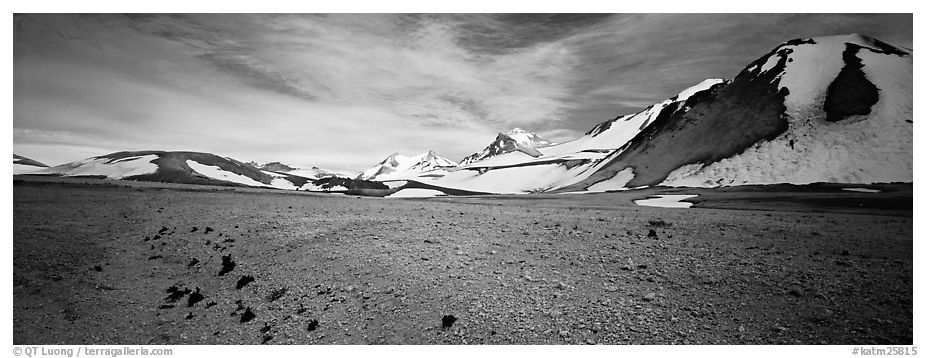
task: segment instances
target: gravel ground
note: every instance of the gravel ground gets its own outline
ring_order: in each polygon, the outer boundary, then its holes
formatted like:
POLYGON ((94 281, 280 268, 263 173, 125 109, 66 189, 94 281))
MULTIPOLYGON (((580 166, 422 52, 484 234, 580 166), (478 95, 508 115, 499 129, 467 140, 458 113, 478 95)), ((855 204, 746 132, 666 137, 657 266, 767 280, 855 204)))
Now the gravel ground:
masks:
POLYGON ((780 210, 664 209, 626 205, 628 200, 594 199, 595 208, 574 207, 584 199, 504 200, 403 200, 204 187, 142 185, 131 187, 69 183, 14 181, 13 216, 13 344, 912 344, 912 211, 874 215, 780 210))

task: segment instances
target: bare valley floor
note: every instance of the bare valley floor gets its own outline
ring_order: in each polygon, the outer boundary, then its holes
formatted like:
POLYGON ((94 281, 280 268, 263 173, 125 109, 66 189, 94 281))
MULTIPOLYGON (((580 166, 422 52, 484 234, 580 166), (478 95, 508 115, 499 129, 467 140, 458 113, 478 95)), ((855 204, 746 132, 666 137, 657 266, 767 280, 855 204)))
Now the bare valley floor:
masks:
MULTIPOLYGON (((642 194, 630 193, 503 198, 404 200, 208 187, 17 179, 13 187, 13 311, 14 344, 700 344, 912 344, 912 209, 865 210, 843 205, 833 210, 805 204, 785 205, 780 192, 774 205, 761 205, 762 199, 718 208, 668 209, 633 206, 630 200, 642 194)), ((831 198, 872 198, 873 193, 828 193, 831 198)), ((700 205, 711 207, 710 194, 704 191, 700 205)), ((910 189, 897 200, 913 202, 910 189)), ((735 195, 712 201, 717 208, 735 195)))

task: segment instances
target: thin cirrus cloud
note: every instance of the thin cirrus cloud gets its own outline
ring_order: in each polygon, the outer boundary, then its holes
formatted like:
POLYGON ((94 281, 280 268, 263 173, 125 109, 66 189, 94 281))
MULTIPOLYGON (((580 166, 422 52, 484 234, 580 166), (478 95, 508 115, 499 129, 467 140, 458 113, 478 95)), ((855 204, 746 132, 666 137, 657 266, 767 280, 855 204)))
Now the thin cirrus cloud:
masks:
POLYGON ((518 126, 560 141, 572 139, 598 122, 640 109, 709 77, 729 77, 779 43, 794 37, 860 32, 908 47, 912 41, 912 15, 761 15, 463 14, 325 14, 146 15, 17 15, 14 19, 14 148, 18 153, 54 165, 116 150, 158 149, 208 151, 242 160, 281 161, 298 165, 361 170, 393 152, 416 153, 432 149, 455 160, 481 149, 499 132, 518 126))

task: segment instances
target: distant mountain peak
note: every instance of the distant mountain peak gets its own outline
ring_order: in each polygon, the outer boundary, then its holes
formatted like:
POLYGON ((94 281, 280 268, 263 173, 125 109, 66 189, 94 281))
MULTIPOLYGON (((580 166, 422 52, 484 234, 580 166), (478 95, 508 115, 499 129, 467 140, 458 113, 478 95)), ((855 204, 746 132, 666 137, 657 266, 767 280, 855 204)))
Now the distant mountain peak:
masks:
POLYGON ((359 179, 368 180, 378 180, 384 177, 396 178, 403 177, 412 177, 418 174, 441 168, 455 167, 459 164, 431 150, 428 151, 417 155, 408 156, 397 153, 392 154, 375 166, 367 170, 360 174, 359 179))
POLYGON ((517 127, 505 133, 498 133, 496 139, 480 152, 471 154, 461 160, 461 165, 466 165, 480 161, 490 157, 511 152, 520 150, 532 156, 539 155, 537 149, 546 147, 552 145, 552 142, 532 132, 517 127))

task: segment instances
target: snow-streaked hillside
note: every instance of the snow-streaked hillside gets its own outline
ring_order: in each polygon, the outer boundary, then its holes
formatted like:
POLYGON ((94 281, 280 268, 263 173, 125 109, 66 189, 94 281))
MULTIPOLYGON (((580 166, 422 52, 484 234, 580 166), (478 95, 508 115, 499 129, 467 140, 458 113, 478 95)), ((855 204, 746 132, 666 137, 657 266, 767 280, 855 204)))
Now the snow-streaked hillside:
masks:
POLYGON ((552 142, 531 132, 523 130, 519 128, 515 128, 507 133, 499 133, 494 141, 480 152, 471 154, 461 160, 460 165, 466 165, 481 161, 497 155, 518 151, 534 157, 543 155, 536 149, 551 146, 552 142))
POLYGON ((29 174, 67 176, 77 176, 176 183, 245 186, 294 190, 325 191, 348 191, 361 188, 388 188, 379 183, 334 176, 328 176, 320 178, 309 178, 291 174, 262 170, 228 157, 223 157, 208 153, 190 152, 142 151, 138 152, 119 152, 43 169, 29 174))
POLYGON ((407 156, 396 153, 391 155, 372 168, 366 170, 358 176, 358 179, 383 181, 388 180, 417 179, 423 175, 428 176, 439 176, 444 174, 446 169, 456 167, 458 164, 450 159, 443 157, 432 151, 428 151, 414 156, 407 156))
POLYGON ((13 175, 23 174, 27 174, 35 172, 43 168, 47 168, 49 166, 45 164, 26 157, 21 156, 13 153, 13 175))
POLYGON ((157 154, 130 156, 116 158, 104 157, 96 157, 83 160, 41 170, 34 174, 55 174, 63 176, 97 176, 115 179, 122 179, 128 177, 155 173, 158 168, 157 164, 152 163, 153 160, 158 159, 157 154))

